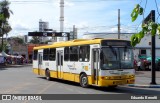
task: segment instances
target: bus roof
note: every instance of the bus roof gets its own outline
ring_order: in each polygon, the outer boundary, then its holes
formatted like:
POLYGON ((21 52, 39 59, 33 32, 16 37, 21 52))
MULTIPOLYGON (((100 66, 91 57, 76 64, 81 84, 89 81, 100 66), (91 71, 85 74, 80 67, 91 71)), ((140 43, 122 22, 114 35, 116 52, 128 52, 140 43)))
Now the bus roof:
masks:
MULTIPOLYGON (((98 44, 102 41, 100 40, 119 40, 121 39, 114 39, 116 38, 112 39, 108 39, 100 38, 96 38, 94 39, 76 39, 71 41, 57 42, 50 45, 46 45, 42 46, 34 47, 34 50, 42 49, 51 48, 65 47, 70 46, 82 45, 93 44, 98 44)), ((123 41, 129 41, 127 40, 121 40, 123 41)))

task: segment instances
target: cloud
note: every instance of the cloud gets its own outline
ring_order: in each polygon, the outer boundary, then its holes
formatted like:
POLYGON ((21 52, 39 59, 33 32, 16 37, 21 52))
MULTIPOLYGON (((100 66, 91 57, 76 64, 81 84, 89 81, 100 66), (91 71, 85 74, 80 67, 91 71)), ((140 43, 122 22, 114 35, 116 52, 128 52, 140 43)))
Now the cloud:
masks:
POLYGON ((29 31, 33 31, 37 30, 37 28, 33 28, 31 27, 27 24, 20 20, 13 20, 15 21, 11 20, 10 19, 10 24, 12 28, 11 32, 7 33, 10 34, 7 36, 11 37, 9 36, 23 35, 27 35, 29 31))
MULTIPOLYGON (((124 21, 128 22, 130 20, 122 18, 127 16, 125 15, 128 15, 128 10, 129 12, 128 6, 132 8, 130 5, 132 3, 129 1, 119 1, 111 1, 87 0, 63 0, 65 1, 64 14, 65 15, 64 20, 64 28, 66 32, 73 30, 73 25, 75 25, 78 29, 78 35, 82 35, 85 31, 92 32, 117 32, 117 27, 114 25, 117 25, 118 21, 117 22, 118 14, 118 8, 122 9, 121 10, 122 21, 120 22, 124 23, 124 21), (105 25, 105 28, 100 26, 105 25), (85 2, 80 2, 80 1, 84 1, 85 2)), ((33 0, 36 1, 46 1, 42 3, 26 3, 19 4, 13 3, 13 5, 11 1, 11 9, 14 13, 15 14, 11 16, 11 24, 14 32, 12 33, 28 33, 28 31, 31 31, 37 28, 38 28, 38 23, 39 19, 49 22, 49 27, 55 30, 59 31, 59 27, 60 23, 59 21, 60 11, 60 0, 33 0)), ((129 32, 128 28, 123 27, 122 26, 121 31, 128 32, 129 32)), ((30 1, 28 0, 23 0, 25 1, 30 1)), ((18 0, 21 1, 23 1, 22 0, 18 0)))
POLYGON ((79 22, 77 25, 77 28, 88 28, 89 27, 89 23, 86 21, 81 21, 83 22, 79 22))
MULTIPOLYGON (((83 28, 78 28, 79 36, 77 37, 82 38, 83 36, 83 34, 87 33, 85 32, 94 33, 100 33, 104 32, 109 33, 118 33, 118 27, 116 26, 99 26, 95 27, 91 27, 83 28)), ((129 30, 128 26, 121 26, 121 28, 120 32, 123 33, 133 33, 136 31, 131 28, 129 30)))
POLYGON ((19 20, 14 20, 16 21, 12 21, 10 22, 12 29, 12 30, 23 31, 32 29, 27 25, 23 23, 23 22, 19 20))
POLYGON ((73 2, 69 1, 65 1, 65 4, 64 5, 68 7, 74 6, 75 4, 73 2))

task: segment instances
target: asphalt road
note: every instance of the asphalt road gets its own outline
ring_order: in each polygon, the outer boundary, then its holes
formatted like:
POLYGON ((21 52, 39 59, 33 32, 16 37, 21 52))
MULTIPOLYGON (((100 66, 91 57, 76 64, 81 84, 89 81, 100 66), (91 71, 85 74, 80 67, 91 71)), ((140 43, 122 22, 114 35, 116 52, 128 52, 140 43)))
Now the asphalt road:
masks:
MULTIPOLYGON (((45 94, 120 94, 139 95, 159 95, 160 97, 160 89, 158 88, 143 88, 124 86, 118 86, 118 87, 114 89, 95 87, 92 86, 88 88, 83 88, 77 83, 75 83, 67 81, 55 79, 51 80, 53 81, 48 81, 43 77, 36 75, 32 73, 32 66, 28 66, 20 67, 16 66, 18 67, 0 68, 0 94, 45 94)), ((147 73, 137 73, 136 80, 139 83, 150 83, 150 77, 145 75, 143 75, 147 73)), ((74 102, 72 101, 44 101, 40 103, 52 103, 56 102, 61 103, 61 102, 65 103, 69 102, 68 103, 74 102)), ((13 101, 15 102, 10 102, 13 103, 38 103, 35 101, 13 101)), ((134 103, 141 103, 138 101, 136 101, 136 102, 132 100, 130 101, 120 101, 120 100, 116 102, 119 103, 129 103, 127 102, 134 103)), ((101 99, 101 103, 115 103, 115 101, 102 101, 101 99)), ((97 101, 86 101, 90 103, 97 103, 97 101)), ((143 103, 150 103, 148 99, 147 101, 141 102, 143 103)), ((158 82, 159 83, 160 79, 159 77, 156 78, 158 82)), ((158 102, 155 99, 154 103, 159 103, 159 99, 158 102)), ((7 102, 6 101, 3 103, 10 103, 9 101, 7 102)), ((73 101, 79 103, 80 101, 73 101)), ((62 99, 63 100, 63 96, 62 99)))
MULTIPOLYGON (((110 90, 109 88, 104 88, 94 87, 92 86, 88 88, 84 88, 80 87, 78 83, 74 83, 72 82, 55 79, 51 80, 53 81, 48 81, 43 77, 36 75, 32 73, 32 66, 26 66, 24 67, 19 67, 1 68, 0 71, 0 84, 1 82, 0 89, 0 94, 42 94, 127 94, 125 93, 134 94, 159 94, 160 96, 160 89, 158 88, 140 88, 124 86, 120 86, 115 89, 110 90)), ((137 81, 140 83, 150 83, 150 77, 138 76, 137 74, 137 81)), ((159 84, 160 79, 159 77, 155 79, 158 81, 159 84)))

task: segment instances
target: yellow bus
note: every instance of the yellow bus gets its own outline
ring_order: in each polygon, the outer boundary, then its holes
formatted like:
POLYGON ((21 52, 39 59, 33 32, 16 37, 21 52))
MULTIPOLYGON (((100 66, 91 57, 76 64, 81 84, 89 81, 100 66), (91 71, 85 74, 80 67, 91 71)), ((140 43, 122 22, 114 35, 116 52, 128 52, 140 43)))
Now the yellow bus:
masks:
POLYGON ((83 87, 88 87, 89 85, 100 86, 112 87, 116 87, 117 85, 132 84, 135 82, 135 71, 133 67, 133 54, 132 47, 130 43, 130 41, 117 39, 106 39, 96 38, 91 40, 85 39, 80 39, 69 41, 53 43, 52 45, 48 45, 44 46, 34 47, 33 64, 33 72, 38 75, 45 76, 48 81, 52 78, 56 78, 70 81, 77 82, 83 87))

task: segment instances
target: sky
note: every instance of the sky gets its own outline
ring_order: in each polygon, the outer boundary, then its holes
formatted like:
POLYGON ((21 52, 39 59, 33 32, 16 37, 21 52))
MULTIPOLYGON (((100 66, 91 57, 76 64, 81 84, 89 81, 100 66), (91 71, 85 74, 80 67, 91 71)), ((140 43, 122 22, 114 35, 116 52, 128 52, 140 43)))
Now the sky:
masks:
MULTIPOLYGON (((150 10, 156 10, 156 16, 158 16, 157 8, 158 9, 160 13, 160 0, 156 0, 158 5, 156 6, 155 0, 68 0, 64 0, 65 4, 64 11, 64 31, 68 32, 73 30, 72 29, 74 24, 78 30, 78 38, 82 38, 83 34, 87 32, 92 33, 105 32, 112 33, 116 33, 117 31, 118 17, 118 9, 120 9, 120 13, 121 32, 130 33, 137 32, 141 29, 140 28, 143 18, 143 16, 139 16, 137 20, 134 22, 131 21, 131 19, 130 15, 133 9, 138 2, 143 8, 144 6, 145 10, 144 17, 145 17, 149 14, 150 10)), ((12 30, 9 34, 9 36, 13 36, 26 35, 30 32, 39 30, 39 20, 41 19, 44 21, 49 22, 49 28, 54 30, 59 31, 60 25, 59 19, 60 15, 60 3, 59 5, 60 0, 9 0, 11 3, 9 8, 13 11, 13 15, 10 16, 9 22, 12 28, 12 30)), ((159 18, 155 20, 159 22, 160 16, 159 18)))

